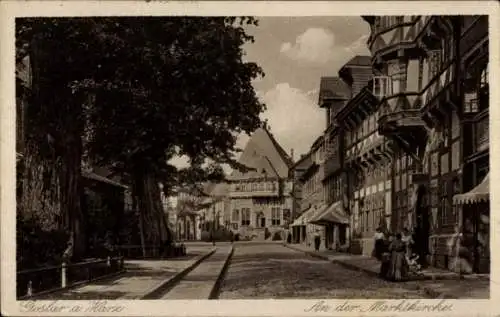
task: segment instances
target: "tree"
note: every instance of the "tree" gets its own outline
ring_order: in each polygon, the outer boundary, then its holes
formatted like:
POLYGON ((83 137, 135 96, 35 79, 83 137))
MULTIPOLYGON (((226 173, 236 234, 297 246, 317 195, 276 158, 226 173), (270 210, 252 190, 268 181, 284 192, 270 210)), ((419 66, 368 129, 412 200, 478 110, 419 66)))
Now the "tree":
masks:
MULTIPOLYGON (((219 180, 224 179, 218 164, 203 165, 207 159, 217 163, 225 163, 240 169, 245 169, 234 160, 236 135, 241 132, 251 133, 263 123, 258 116, 266 107, 258 101, 250 80, 264 74, 256 64, 243 62, 242 44, 254 39, 246 34, 241 23, 257 24, 256 20, 248 18, 238 20, 234 18, 150 18, 145 19, 116 19, 115 23, 131 38, 120 42, 112 60, 103 60, 99 62, 101 72, 108 72, 113 90, 102 85, 86 86, 97 90, 97 106, 94 113, 95 133, 91 147, 99 160, 119 162, 114 166, 129 174, 140 204, 145 216, 159 213, 159 208, 150 197, 158 191, 157 183, 198 183, 204 180, 219 180), (191 159, 191 168, 179 171, 166 163, 176 155, 188 155, 191 159), (135 32, 144 44, 138 47, 130 34, 135 32), (113 111, 112 103, 120 103, 121 112, 113 111)), ((115 41, 116 34, 104 28, 102 37, 115 41)))
POLYGON ((171 238, 161 204, 159 182, 163 183, 167 196, 173 185, 223 179, 220 163, 230 164, 233 168, 246 169, 234 160, 236 135, 243 132, 250 133, 262 125, 259 115, 266 108, 257 98, 251 83, 252 79, 264 75, 260 67, 254 63, 244 62, 242 45, 254 39, 245 33, 244 24, 257 25, 255 18, 129 17, 121 18, 23 19, 17 25, 17 49, 19 59, 28 54, 33 57, 34 87, 28 115, 30 131, 28 139, 34 148, 29 156, 46 158, 51 162, 58 162, 52 167, 57 173, 61 197, 54 199, 60 202, 66 228, 74 233, 75 252, 82 253, 84 249, 81 227, 85 224, 79 200, 81 192, 81 158, 85 152, 94 165, 108 165, 130 183, 145 232, 150 233, 147 242, 156 244, 171 238), (180 171, 166 162, 177 155, 188 155, 191 160, 191 167, 180 171))

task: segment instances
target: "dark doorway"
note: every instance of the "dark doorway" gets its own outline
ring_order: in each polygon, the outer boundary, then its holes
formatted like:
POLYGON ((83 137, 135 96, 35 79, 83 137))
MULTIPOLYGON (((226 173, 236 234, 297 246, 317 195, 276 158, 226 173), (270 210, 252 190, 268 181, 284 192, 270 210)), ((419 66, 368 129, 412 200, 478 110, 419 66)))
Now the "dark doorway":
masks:
POLYGON ((415 234, 415 251, 419 256, 420 264, 423 266, 428 266, 427 257, 429 254, 429 247, 430 225, 430 219, 429 208, 427 202, 427 192, 422 185, 418 190, 417 194, 416 211, 416 226, 414 234, 415 234))
POLYGON ((266 219, 263 217, 261 217, 260 220, 260 226, 264 228, 266 225, 266 219))

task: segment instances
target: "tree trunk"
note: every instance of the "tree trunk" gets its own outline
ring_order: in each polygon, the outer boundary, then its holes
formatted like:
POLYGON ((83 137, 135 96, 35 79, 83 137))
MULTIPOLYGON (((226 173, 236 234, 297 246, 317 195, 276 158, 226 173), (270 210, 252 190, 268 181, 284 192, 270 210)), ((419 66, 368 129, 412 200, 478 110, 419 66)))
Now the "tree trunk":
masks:
POLYGON ((146 246, 146 241, 144 231, 144 224, 143 215, 140 211, 140 208, 138 202, 137 196, 133 193, 132 195, 134 210, 138 218, 141 245, 143 257, 147 257, 146 246))
POLYGON ((74 249, 73 258, 78 259, 84 256, 87 246, 84 227, 84 220, 81 202, 83 191, 82 185, 81 164, 82 153, 81 124, 78 123, 79 113, 76 105, 68 109, 66 116, 66 136, 60 135, 62 155, 61 181, 60 181, 62 200, 62 207, 66 214, 66 226, 73 236, 74 249))
POLYGON ((137 197, 140 217, 143 222, 143 230, 149 233, 149 237, 146 238, 148 243, 158 246, 172 240, 172 238, 165 216, 162 205, 159 184, 151 171, 143 167, 145 165, 143 164, 135 166, 142 166, 135 172, 133 191, 134 189, 134 195, 137 197))
POLYGON ((63 213, 61 209, 59 180, 55 162, 40 157, 39 141, 35 140, 27 140, 23 158, 18 164, 20 183, 18 184, 20 191, 17 206, 18 212, 21 217, 25 219, 33 219, 39 224, 41 229, 47 231, 61 229, 63 224, 63 213))

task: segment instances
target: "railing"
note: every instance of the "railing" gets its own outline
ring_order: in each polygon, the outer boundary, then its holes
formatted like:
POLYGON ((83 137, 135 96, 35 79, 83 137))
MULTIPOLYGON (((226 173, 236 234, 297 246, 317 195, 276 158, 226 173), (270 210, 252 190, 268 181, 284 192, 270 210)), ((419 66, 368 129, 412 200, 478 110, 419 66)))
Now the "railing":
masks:
POLYGON ((43 293, 65 288, 81 283, 86 282, 114 273, 122 271, 124 266, 124 259, 121 257, 109 257, 105 259, 96 260, 71 264, 64 262, 60 265, 19 271, 16 275, 17 279, 16 288, 18 299, 27 299, 43 293))

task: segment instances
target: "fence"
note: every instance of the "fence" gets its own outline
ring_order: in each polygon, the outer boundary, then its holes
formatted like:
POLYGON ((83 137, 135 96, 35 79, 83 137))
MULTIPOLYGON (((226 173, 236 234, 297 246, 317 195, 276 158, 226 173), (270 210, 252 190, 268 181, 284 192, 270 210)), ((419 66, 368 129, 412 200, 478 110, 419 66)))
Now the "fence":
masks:
POLYGON ((17 297, 20 299, 27 299, 40 294, 57 290, 73 286, 81 283, 90 281, 114 273, 122 271, 124 267, 124 261, 123 257, 109 257, 105 259, 70 264, 63 262, 61 265, 25 270, 17 272, 17 297))

